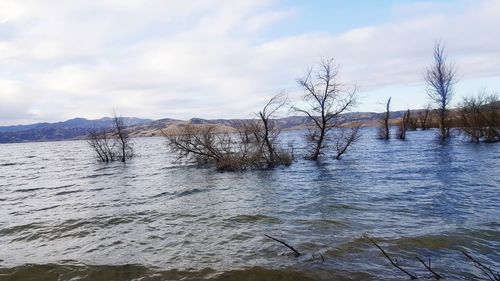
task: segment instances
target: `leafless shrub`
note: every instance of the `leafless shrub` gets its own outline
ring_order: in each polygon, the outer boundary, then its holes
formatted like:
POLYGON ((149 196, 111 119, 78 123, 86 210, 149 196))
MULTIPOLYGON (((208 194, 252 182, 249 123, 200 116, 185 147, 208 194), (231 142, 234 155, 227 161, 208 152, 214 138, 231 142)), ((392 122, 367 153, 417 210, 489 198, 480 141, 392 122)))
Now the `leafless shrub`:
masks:
POLYGON ((311 144, 311 151, 307 158, 316 161, 322 153, 328 142, 327 135, 330 130, 339 126, 338 117, 340 114, 348 111, 355 105, 355 97, 356 89, 350 91, 337 82, 338 66, 334 63, 333 59, 322 59, 317 70, 310 68, 304 78, 298 79, 298 83, 305 93, 302 99, 308 104, 303 107, 293 106, 292 109, 299 113, 305 114, 311 121, 314 128, 310 130, 307 138, 311 144))
POLYGON ((278 165, 288 165, 292 163, 293 159, 291 152, 280 147, 278 138, 280 130, 274 123, 272 118, 277 111, 284 105, 286 100, 283 96, 279 95, 274 97, 264 106, 263 110, 258 113, 259 119, 249 122, 241 127, 238 133, 225 133, 217 132, 217 127, 212 125, 206 126, 189 124, 185 126, 177 128, 177 132, 173 134, 168 134, 164 133, 168 141, 168 145, 172 152, 176 153, 179 159, 186 159, 195 161, 198 163, 205 163, 214 164, 218 170, 232 171, 259 168, 272 168, 278 165))
POLYGON ((407 125, 408 130, 412 131, 416 131, 418 129, 419 125, 419 120, 418 115, 415 114, 410 111, 408 111, 408 127, 407 125))
POLYGON ((116 157, 115 152, 115 148, 113 140, 109 136, 108 132, 106 130, 102 130, 94 129, 96 130, 91 130, 88 136, 87 141, 90 147, 94 150, 100 161, 105 162, 110 162, 114 161, 116 157))
POLYGON ((267 163, 267 167, 272 167, 278 164, 290 164, 289 158, 291 158, 285 150, 276 147, 278 142, 278 137, 281 132, 280 128, 275 123, 273 119, 278 111, 285 105, 287 100, 283 93, 271 98, 264 107, 258 114, 260 120, 257 124, 257 139, 260 140, 262 147, 262 156, 267 163))
POLYGON ((133 149, 130 143, 130 135, 126 130, 126 126, 123 118, 119 117, 114 112, 113 121, 113 135, 118 151, 118 156, 121 162, 127 162, 125 161, 133 156, 133 149))
POLYGON ((172 134, 164 134, 168 140, 168 144, 171 150, 172 151, 178 154, 178 159, 187 158, 195 161, 199 163, 217 162, 222 160, 225 155, 231 154, 231 146, 233 142, 228 134, 221 134, 216 132, 216 126, 212 125, 205 126, 200 125, 189 124, 181 127, 177 127, 177 131, 172 134))
POLYGON ((450 135, 451 122, 448 112, 448 108, 454 93, 453 88, 456 83, 456 70, 454 65, 447 63, 447 57, 444 44, 440 41, 436 41, 434 49, 434 63, 425 71, 425 78, 428 88, 427 92, 429 97, 433 102, 438 113, 439 131, 439 139, 441 143, 445 143, 449 139, 450 135))
POLYGON ((400 121, 399 119, 398 130, 398 139, 402 140, 406 140, 406 133, 409 129, 410 125, 410 121, 411 115, 409 108, 403 115, 403 116, 400 121))
POLYGON ((119 159, 120 161, 124 162, 133 156, 133 149, 130 143, 130 137, 127 131, 123 118, 119 117, 114 112, 112 127, 107 130, 101 129, 91 130, 87 138, 87 142, 89 145, 95 152, 99 160, 103 162, 111 162, 119 159))
POLYGON ((430 110, 431 106, 430 104, 427 104, 424 109, 424 110, 419 112, 418 114, 418 118, 420 127, 422 130, 426 130, 430 127, 428 123, 429 123, 430 110))
POLYGON ((390 137, 390 129, 389 125, 390 109, 391 98, 390 96, 386 103, 386 109, 385 113, 381 115, 381 117, 379 121, 380 122, 380 126, 378 135, 379 139, 383 139, 388 140, 390 137))
POLYGON ((464 134, 468 137, 470 141, 478 143, 481 141, 488 142, 495 142, 500 141, 500 103, 496 94, 488 95, 484 93, 481 93, 476 96, 464 97, 458 108, 459 127, 464 134))

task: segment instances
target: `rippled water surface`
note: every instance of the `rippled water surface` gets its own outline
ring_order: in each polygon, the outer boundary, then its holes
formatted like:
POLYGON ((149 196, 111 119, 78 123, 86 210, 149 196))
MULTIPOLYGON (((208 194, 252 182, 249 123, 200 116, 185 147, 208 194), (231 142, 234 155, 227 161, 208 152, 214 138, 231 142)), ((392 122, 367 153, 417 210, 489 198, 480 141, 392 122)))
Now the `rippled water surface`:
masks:
MULTIPOLYGON (((465 250, 500 271, 500 144, 472 144, 456 141, 445 147, 433 142, 433 132, 409 132, 407 142, 395 140, 387 142, 375 140, 375 130, 365 129, 361 140, 341 161, 327 160, 318 164, 300 159, 291 166, 271 170, 231 173, 219 173, 208 167, 197 167, 174 162, 161 138, 133 139, 137 157, 128 163, 98 164, 84 141, 11 144, 0 144, 0 280, 193 280, 206 279, 229 280, 407 280, 406 276, 393 267, 362 234, 372 237, 405 268, 423 278, 430 275, 414 257, 432 258, 433 268, 450 280, 481 280, 482 273, 467 261, 460 250, 465 250), (284 240, 304 254, 296 257, 282 245, 267 238, 264 233, 284 240)), ((285 134, 300 147, 300 133, 285 134)))

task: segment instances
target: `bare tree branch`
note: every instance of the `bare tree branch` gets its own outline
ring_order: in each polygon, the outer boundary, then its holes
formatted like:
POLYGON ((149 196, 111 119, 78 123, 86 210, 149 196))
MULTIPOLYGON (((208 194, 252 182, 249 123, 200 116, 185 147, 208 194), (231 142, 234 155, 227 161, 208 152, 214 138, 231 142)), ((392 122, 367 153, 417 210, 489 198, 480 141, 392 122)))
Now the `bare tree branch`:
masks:
POLYGON ((359 133, 361 126, 360 124, 354 124, 349 128, 338 128, 339 133, 336 136, 335 140, 336 160, 340 160, 342 156, 352 144, 359 140, 360 136, 360 133, 359 133))
POLYGON ((100 129, 102 130, 91 130, 87 138, 87 142, 91 148, 95 151, 100 161, 105 162, 111 162, 116 160, 117 158, 124 162, 133 156, 133 149, 130 143, 130 137, 127 131, 123 118, 117 116, 115 112, 113 112, 112 127, 108 130, 100 129))
POLYGON ((281 108, 287 103, 287 99, 284 93, 280 93, 270 99, 264 107, 258 114, 259 119, 261 126, 257 131, 262 141, 262 144, 265 149, 264 156, 267 160, 268 167, 273 167, 277 164, 281 164, 282 157, 279 157, 283 152, 276 148, 277 139, 281 131, 275 124, 273 119, 277 111, 281 108))
POLYGON ((282 244, 294 252, 295 256, 299 256, 302 254, 294 248, 292 246, 281 240, 273 237, 269 235, 265 234, 264 234, 265 236, 282 244))
POLYGON ((126 126, 122 117, 117 116, 116 112, 113 112, 113 136, 118 147, 120 160, 124 162, 133 156, 133 149, 130 144, 130 138, 129 134, 126 130, 126 126))
POLYGON ((431 261, 429 257, 429 260, 428 265, 421 259, 417 256, 415 257, 423 264, 426 269, 432 273, 434 278, 440 280, 438 279, 442 279, 443 277, 435 272, 431 267, 431 261))
POLYGON ((410 273, 397 264, 397 262, 390 257, 376 242, 369 237, 365 235, 365 239, 366 238, 378 248, 383 254, 391 263, 392 265, 409 276, 412 280, 417 279, 418 279, 417 276, 410 273))
POLYGON ((492 281, 500 281, 500 273, 492 270, 491 267, 487 266, 483 264, 479 261, 470 255, 470 254, 463 250, 462 252, 466 257, 469 260, 473 263, 475 267, 479 269, 492 281))
POLYGON ((90 131, 87 138, 87 142, 91 148, 95 151, 98 158, 101 162, 110 162, 114 161, 116 156, 115 149, 115 145, 110 137, 108 132, 104 129, 98 130, 100 129, 96 129, 90 131))

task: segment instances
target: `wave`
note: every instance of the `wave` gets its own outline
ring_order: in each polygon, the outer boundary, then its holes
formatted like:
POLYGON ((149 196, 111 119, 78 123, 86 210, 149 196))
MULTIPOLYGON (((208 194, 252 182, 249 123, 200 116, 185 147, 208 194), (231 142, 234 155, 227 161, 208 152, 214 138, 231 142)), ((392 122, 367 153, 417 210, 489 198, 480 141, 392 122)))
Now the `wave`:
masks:
POLYGON ((57 196, 70 194, 74 193, 78 193, 84 191, 81 189, 76 189, 78 190, 74 190, 62 191, 55 194, 57 196))
POLYGON ((240 215, 234 216, 228 219, 229 221, 239 223, 250 223, 255 222, 274 223, 280 223, 279 219, 275 217, 257 214, 258 215, 247 215, 244 214, 240 215))
POLYGON ((18 192, 22 193, 27 192, 31 192, 44 189, 43 187, 37 187, 39 188, 35 188, 19 189, 18 189, 13 192, 18 192))
POLYGON ((204 192, 207 190, 195 188, 193 189, 185 190, 177 193, 177 197, 181 197, 190 195, 202 192, 204 192))
POLYGON ((148 197, 151 198, 158 198, 163 197, 168 195, 172 195, 172 193, 171 192, 165 191, 166 192, 162 192, 158 194, 148 197))
POLYGON ((104 176, 112 176, 115 174, 111 173, 104 173, 100 174, 93 174, 81 177, 83 179, 92 178, 96 178, 104 176))

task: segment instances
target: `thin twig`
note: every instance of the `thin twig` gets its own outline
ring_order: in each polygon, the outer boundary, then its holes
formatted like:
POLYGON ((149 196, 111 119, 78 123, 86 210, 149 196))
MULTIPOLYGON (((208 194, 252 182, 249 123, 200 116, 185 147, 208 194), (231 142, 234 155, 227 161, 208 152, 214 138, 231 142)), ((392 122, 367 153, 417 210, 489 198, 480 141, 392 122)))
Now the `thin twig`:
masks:
POLYGON ((429 263, 428 265, 421 259, 417 256, 416 257, 426 268, 427 269, 433 274, 434 278, 438 279, 438 280, 443 278, 442 276, 437 273, 433 270, 432 271, 431 265, 431 261, 429 257, 429 263))
POLYGON ((500 281, 500 273, 494 271, 489 267, 484 265, 469 254, 466 251, 462 250, 462 253, 466 256, 468 260, 472 261, 475 267, 479 268, 490 280, 495 281, 500 281))
POLYGON ((418 277, 410 273, 401 267, 391 258, 390 257, 378 244, 369 237, 367 236, 365 236, 368 240, 376 246, 384 255, 391 263, 391 264, 397 268, 401 271, 408 275, 412 280, 417 279, 418 279, 418 277))
POLYGON ((295 253, 295 256, 299 256, 301 255, 300 252, 299 252, 294 248, 290 245, 283 241, 266 234, 264 234, 265 236, 282 244, 291 250, 295 253))

